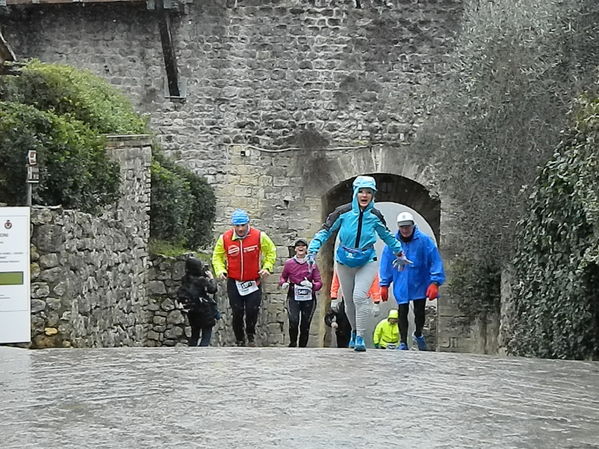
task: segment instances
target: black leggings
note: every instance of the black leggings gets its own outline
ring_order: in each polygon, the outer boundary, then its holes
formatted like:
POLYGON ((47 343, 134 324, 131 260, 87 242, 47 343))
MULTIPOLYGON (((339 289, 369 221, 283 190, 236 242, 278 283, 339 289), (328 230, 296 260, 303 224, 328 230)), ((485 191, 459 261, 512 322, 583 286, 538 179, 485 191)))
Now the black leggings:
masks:
MULTIPOLYGON (((422 335, 422 331, 425 321, 425 313, 426 299, 413 300, 413 305, 415 320, 415 330, 414 334, 418 337, 422 335)), ((408 330, 408 322, 409 302, 404 304, 400 304, 398 308, 399 319, 398 323, 400 335, 400 341, 407 344, 408 330)))
POLYGON ((244 327, 244 315, 245 317, 245 331, 248 341, 254 342, 255 328, 257 321, 261 302, 262 294, 261 287, 256 291, 245 296, 241 296, 238 291, 236 283, 234 279, 229 278, 227 282, 227 291, 232 312, 232 324, 235 337, 237 342, 245 342, 244 327))
MULTIPOLYGON (((288 312, 289 324, 290 346, 296 346, 298 337, 298 326, 299 328, 299 347, 306 347, 308 340, 310 327, 315 308, 316 301, 313 294, 313 299, 308 301, 296 301, 294 297, 288 297, 289 301, 288 312)), ((292 287, 291 290, 293 292, 292 287)))

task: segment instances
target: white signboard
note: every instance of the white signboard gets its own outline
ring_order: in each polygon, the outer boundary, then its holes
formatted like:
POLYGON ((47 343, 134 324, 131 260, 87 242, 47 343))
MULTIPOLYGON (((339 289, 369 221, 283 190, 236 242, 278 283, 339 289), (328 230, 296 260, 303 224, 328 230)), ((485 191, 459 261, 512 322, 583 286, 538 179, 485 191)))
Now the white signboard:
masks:
POLYGON ((0 343, 30 342, 30 209, 26 207, 0 207, 0 343))

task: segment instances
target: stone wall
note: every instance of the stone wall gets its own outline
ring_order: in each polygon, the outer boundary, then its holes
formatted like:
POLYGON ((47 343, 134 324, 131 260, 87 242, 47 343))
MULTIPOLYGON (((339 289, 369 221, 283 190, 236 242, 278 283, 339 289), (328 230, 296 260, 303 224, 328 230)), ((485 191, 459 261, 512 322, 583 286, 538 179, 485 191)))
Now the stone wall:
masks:
MULTIPOLYGON (((218 194, 215 236, 226 229, 231 211, 239 206, 249 210, 254 225, 269 234, 279 249, 279 268, 288 254, 288 247, 297 237, 310 238, 333 207, 326 195, 362 173, 388 175, 407 180, 441 202, 439 244, 448 266, 459 249, 451 237, 460 233, 460 224, 453 219, 450 196, 437 181, 436 167, 431 165, 428 154, 411 150, 421 128, 433 117, 432 100, 443 90, 446 67, 460 29, 463 0, 393 0, 391 9, 379 1, 364 0, 359 10, 353 0, 207 0, 192 3, 183 15, 172 15, 172 32, 184 99, 168 98, 157 16, 140 5, 50 5, 10 9, 10 15, 2 19, 6 36, 19 57, 36 57, 48 62, 60 62, 92 70, 126 91, 141 112, 147 112, 158 139, 170 155, 208 180, 218 194)), ((264 344, 282 344, 284 325, 284 296, 276 289, 275 276, 266 285, 259 331, 264 344)), ((476 336, 471 329, 454 326, 457 298, 439 302, 439 341, 445 350, 476 350, 476 336)), ((409 191, 398 190, 389 200, 419 209, 419 204, 408 202, 409 191)), ((322 315, 326 301, 322 301, 314 319, 316 333, 323 334, 322 315)), ((330 272, 330 253, 320 255, 323 271, 330 272)))
POLYGON ((150 191, 150 172, 151 152, 149 139, 141 137, 111 137, 108 151, 112 158, 119 161, 121 168, 121 201, 99 217, 59 207, 33 207, 31 216, 32 224, 31 258, 32 288, 32 347, 91 347, 140 346, 144 344, 149 328, 146 287, 147 282, 150 191))
MULTIPOLYGON (((147 337, 147 346, 171 346, 186 345, 191 331, 186 315, 175 307, 176 290, 181 286, 181 280, 185 273, 185 263, 186 255, 174 258, 159 256, 152 256, 148 279, 148 293, 149 299, 148 310, 151 314, 151 327, 147 337)), ((233 337, 228 338, 221 318, 213 329, 211 345, 216 346, 232 345, 234 341, 233 337)), ((224 297, 221 284, 215 298, 224 318, 226 314, 224 297)))
MULTIPOLYGON (((167 346, 186 345, 191 330, 186 315, 176 308, 174 302, 177 290, 181 285, 181 280, 185 272, 184 268, 186 256, 174 257, 152 256, 148 279, 148 291, 149 301, 148 310, 151 315, 151 328, 147 336, 147 346, 167 346)), ((286 322, 286 315, 280 311, 281 306, 271 298, 271 301, 265 302, 257 327, 256 341, 261 346, 272 346, 281 345, 285 342, 283 332, 286 322)), ((231 326, 231 311, 226 293, 226 282, 218 281, 218 290, 215 296, 221 316, 213 330, 211 346, 234 346, 235 340, 231 326)), ((210 260, 210 253, 201 257, 205 260, 210 260)))

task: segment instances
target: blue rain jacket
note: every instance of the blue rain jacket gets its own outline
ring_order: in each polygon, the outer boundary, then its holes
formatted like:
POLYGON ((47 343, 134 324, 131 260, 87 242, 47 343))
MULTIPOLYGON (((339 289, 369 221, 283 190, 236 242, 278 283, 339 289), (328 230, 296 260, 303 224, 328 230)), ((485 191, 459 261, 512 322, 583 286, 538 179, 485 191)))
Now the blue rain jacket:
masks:
POLYGON ((341 206, 334 210, 327 218, 321 230, 315 234, 308 248, 309 253, 316 254, 331 235, 338 231, 340 247, 336 254, 336 261, 342 264, 350 266, 361 266, 376 259, 376 253, 374 246, 378 235, 390 248, 390 254, 399 254, 402 250, 402 245, 388 229, 382 213, 374 207, 374 198, 363 211, 359 208, 357 196, 358 192, 361 188, 369 188, 376 192, 376 186, 372 177, 358 177, 354 183, 352 202, 341 206), (354 264, 359 257, 361 259, 358 265, 354 264))
MULTIPOLYGON (((405 304, 412 300, 426 298, 426 290, 431 283, 435 282, 439 285, 443 284, 445 280, 444 266, 438 250, 432 238, 423 233, 415 226, 413 239, 408 242, 402 242, 405 256, 414 263, 406 266, 402 272, 393 267, 392 263, 395 258, 392 249, 385 247, 381 256, 380 269, 380 286, 390 286, 393 282, 393 293, 398 304, 405 304)), ((399 231, 396 235, 396 240, 400 239, 399 231)))

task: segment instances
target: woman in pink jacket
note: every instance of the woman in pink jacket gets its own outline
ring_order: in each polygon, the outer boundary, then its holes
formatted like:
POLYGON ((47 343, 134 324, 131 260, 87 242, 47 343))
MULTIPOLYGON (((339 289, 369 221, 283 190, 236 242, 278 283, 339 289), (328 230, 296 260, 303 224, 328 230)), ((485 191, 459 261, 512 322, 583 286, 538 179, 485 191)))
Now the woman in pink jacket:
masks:
POLYGON ((280 277, 279 285, 287 291, 290 342, 289 347, 298 347, 298 327, 299 329, 299 347, 307 347, 310 325, 316 306, 316 291, 320 290, 322 286, 321 276, 317 264, 307 264, 307 240, 299 239, 294 243, 295 256, 286 261, 280 277))

